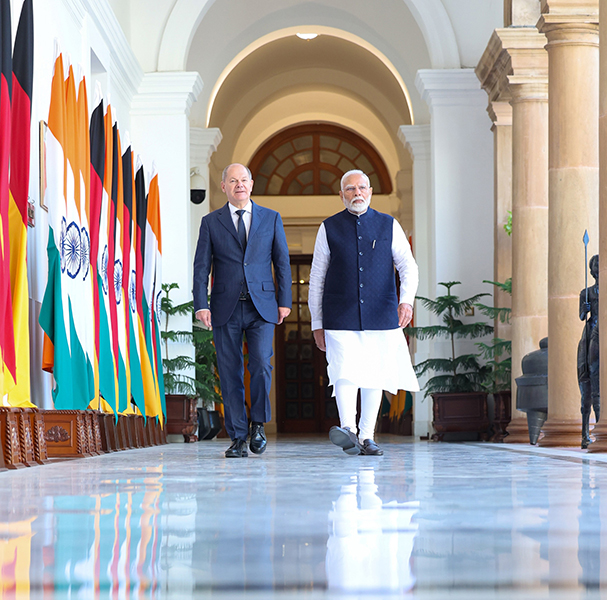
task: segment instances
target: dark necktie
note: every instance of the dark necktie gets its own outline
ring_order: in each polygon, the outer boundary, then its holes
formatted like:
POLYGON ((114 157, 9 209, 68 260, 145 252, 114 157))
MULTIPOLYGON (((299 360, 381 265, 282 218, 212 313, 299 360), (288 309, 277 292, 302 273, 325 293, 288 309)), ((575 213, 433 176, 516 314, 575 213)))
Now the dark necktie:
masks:
MULTIPOLYGON (((237 231, 239 240, 244 252, 246 249, 247 242, 246 237, 246 231, 243 216, 245 212, 244 208, 236 211, 239 217, 237 231)), ((248 288, 247 283, 245 278, 242 285, 241 294, 241 300, 248 296, 248 288)))
POLYGON ((237 231, 239 240, 243 249, 246 250, 247 241, 246 238, 246 232, 243 215, 246 211, 243 209, 235 211, 239 216, 237 231))

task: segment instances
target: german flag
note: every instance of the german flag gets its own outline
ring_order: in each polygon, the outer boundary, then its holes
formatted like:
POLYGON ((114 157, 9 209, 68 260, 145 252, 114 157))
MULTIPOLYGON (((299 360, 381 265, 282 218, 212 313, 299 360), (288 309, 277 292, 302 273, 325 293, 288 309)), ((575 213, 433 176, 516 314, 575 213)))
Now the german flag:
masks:
POLYGON ((136 280, 137 314, 137 323, 139 343, 142 380, 144 395, 144 411, 146 415, 155 416, 161 413, 159 406, 159 395, 153 362, 153 345, 147 343, 151 340, 150 307, 144 295, 145 245, 145 235, 147 224, 147 200, 144 169, 138 157, 135 180, 135 217, 134 228, 135 232, 136 280))
POLYGON ((0 0, 0 395, 4 395, 13 386, 16 379, 16 362, 10 276, 9 205, 10 207, 9 188, 9 162, 11 133, 12 62, 10 0, 0 0))
POLYGON ((115 317, 112 313, 112 327, 118 342, 118 381, 119 385, 118 412, 123 413, 132 412, 131 403, 131 386, 130 367, 128 354, 127 321, 127 312, 126 305, 128 298, 124 286, 124 240, 123 236, 124 228, 124 183, 122 157, 120 137, 117 124, 113 126, 113 154, 112 191, 110 209, 110 230, 113 234, 114 242, 114 252, 112 265, 108 265, 108 275, 114 287, 115 297, 115 317))
MULTIPOLYGON (((117 332, 117 321, 116 298, 114 290, 114 229, 115 207, 111 199, 113 184, 113 153, 114 141, 113 120, 111 108, 108 104, 103 121, 103 133, 100 124, 95 125, 91 124, 91 141, 92 167, 99 173, 91 179, 101 178, 101 205, 99 211, 99 235, 97 255, 97 273, 99 304, 99 352, 100 392, 107 404, 103 409, 108 412, 108 405, 115 414, 118 409, 118 360, 119 354, 117 332), (101 158, 102 153, 104 158, 102 171, 101 158), (103 140, 98 139, 102 134, 103 140), (101 148, 103 143, 103 153, 101 148)), ((92 192, 91 199, 94 212, 97 200, 96 193, 92 192)), ((94 112, 93 118, 98 118, 94 112)))
POLYGON ((124 228, 123 233, 123 244, 125 259, 124 285, 127 298, 126 307, 128 307, 126 324, 128 340, 128 357, 130 368, 131 396, 141 413, 145 415, 145 398, 142 369, 142 350, 140 346, 138 315, 137 277, 136 232, 136 204, 135 175, 133 167, 133 155, 130 144, 126 144, 127 148, 122 157, 123 165, 124 228))
POLYGON ((31 122, 31 104, 33 81, 33 13, 32 0, 25 0, 22 8, 13 51, 12 96, 12 127, 10 158, 10 185, 9 218, 11 291, 15 347, 16 371, 15 385, 9 392, 8 401, 11 406, 33 406, 30 401, 29 328, 29 294, 27 274, 27 218, 29 183, 31 122))

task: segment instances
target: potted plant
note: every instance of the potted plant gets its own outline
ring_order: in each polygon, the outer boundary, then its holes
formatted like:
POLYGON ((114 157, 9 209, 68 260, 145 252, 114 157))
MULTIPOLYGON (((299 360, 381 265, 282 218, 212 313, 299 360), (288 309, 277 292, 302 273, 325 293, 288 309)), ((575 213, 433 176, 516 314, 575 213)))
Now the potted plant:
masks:
MULTIPOLYGON (((500 443, 508 434, 506 429, 511 419, 511 374, 512 370, 511 357, 511 341, 495 337, 488 343, 477 343, 481 351, 481 355, 485 360, 488 367, 487 378, 482 387, 493 397, 494 407, 494 417, 493 421, 494 431, 491 441, 500 443)), ((476 307, 485 315, 494 320, 499 320, 503 323, 510 323, 511 308, 505 307, 491 307, 477 302, 476 307)), ((512 279, 510 278, 503 283, 486 280, 483 282, 491 284, 510 294, 512 293, 512 279)))
POLYGON ((492 334, 493 326, 480 322, 464 323, 461 319, 467 312, 471 312, 480 299, 489 294, 483 293, 462 299, 452 293, 452 288, 461 282, 438 283, 446 289, 446 294, 433 299, 417 296, 422 305, 436 316, 442 324, 419 327, 405 327, 405 333, 419 340, 433 339, 442 337, 450 340, 450 356, 445 358, 432 358, 415 365, 417 376, 429 373, 435 374, 427 380, 425 396, 433 396, 433 425, 435 432, 432 439, 441 441, 446 433, 478 432, 484 439, 490 426, 487 408, 487 393, 483 388, 489 367, 480 363, 478 354, 456 354, 456 340, 477 338, 492 334))
POLYGON ((216 356, 211 332, 205 329, 196 322, 190 331, 178 331, 169 329, 170 318, 174 316, 185 316, 193 314, 193 302, 189 301, 181 304, 175 304, 170 295, 172 291, 179 288, 177 283, 162 284, 161 310, 164 315, 164 325, 161 335, 164 346, 163 370, 167 409, 167 432, 183 434, 186 442, 196 441, 197 437, 194 432, 198 424, 197 402, 200 397, 204 403, 221 402, 221 397, 218 392, 219 384, 216 367, 216 356), (195 358, 185 355, 170 356, 170 343, 189 343, 195 346, 195 358), (183 372, 193 371, 194 377, 183 372))

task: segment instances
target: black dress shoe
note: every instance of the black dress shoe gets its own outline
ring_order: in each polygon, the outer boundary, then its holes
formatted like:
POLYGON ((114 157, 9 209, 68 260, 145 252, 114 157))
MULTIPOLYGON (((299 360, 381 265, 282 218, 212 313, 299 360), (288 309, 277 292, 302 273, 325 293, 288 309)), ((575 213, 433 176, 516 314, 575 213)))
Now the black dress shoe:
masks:
POLYGON ((380 456, 384 454, 382 449, 378 446, 374 440, 369 439, 365 439, 363 442, 362 455, 371 455, 380 456))
POLYGON ((329 432, 329 437, 332 443, 342 448, 344 452, 350 455, 356 455, 360 454, 362 450, 362 446, 358 440, 357 436, 348 428, 344 428, 333 426, 329 432))
POLYGON ((246 448, 246 440, 237 439, 232 442, 232 444, 225 452, 225 458, 234 458, 247 457, 248 455, 246 448))
POLYGON ((250 440, 249 447, 251 451, 256 454, 261 454, 265 451, 267 443, 264 427, 263 423, 252 422, 251 425, 250 440))

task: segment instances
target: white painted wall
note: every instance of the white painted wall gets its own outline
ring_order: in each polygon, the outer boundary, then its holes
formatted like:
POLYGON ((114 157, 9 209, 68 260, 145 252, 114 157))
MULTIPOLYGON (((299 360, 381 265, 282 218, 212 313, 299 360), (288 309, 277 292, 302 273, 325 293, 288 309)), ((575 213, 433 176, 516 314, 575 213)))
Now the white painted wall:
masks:
POLYGON ((478 63, 494 29, 503 27, 503 0, 441 0, 448 14, 457 40, 462 68, 474 68, 478 63))

